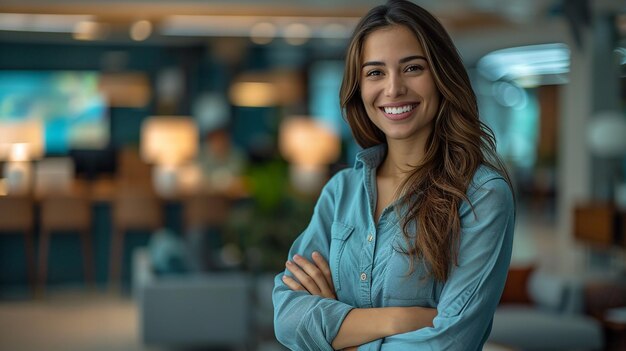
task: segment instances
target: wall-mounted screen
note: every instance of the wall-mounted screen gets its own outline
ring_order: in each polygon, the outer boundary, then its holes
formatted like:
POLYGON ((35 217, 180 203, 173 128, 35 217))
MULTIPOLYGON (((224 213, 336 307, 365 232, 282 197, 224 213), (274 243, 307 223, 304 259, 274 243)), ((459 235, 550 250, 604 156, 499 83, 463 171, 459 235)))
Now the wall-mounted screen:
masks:
POLYGON ((100 73, 88 71, 0 71, 0 128, 3 123, 27 120, 37 120, 42 122, 44 130, 44 146, 46 154, 67 154, 69 150, 98 149, 106 147, 109 142, 109 129, 108 108, 104 97, 99 89, 100 73))

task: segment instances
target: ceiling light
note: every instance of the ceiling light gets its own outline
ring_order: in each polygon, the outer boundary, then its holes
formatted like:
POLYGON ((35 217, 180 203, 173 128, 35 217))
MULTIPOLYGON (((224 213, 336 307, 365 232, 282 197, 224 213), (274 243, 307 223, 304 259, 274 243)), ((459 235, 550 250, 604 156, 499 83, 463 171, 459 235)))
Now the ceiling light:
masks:
POLYGON ((84 40, 88 41, 93 40, 97 40, 103 36, 103 29, 100 24, 94 21, 82 21, 77 23, 74 27, 73 35, 74 39, 79 40, 84 40))
POLYGON ((151 35, 152 31, 152 25, 150 21, 145 20, 141 20, 133 23, 130 29, 130 36, 133 40, 138 41, 142 41, 147 39, 151 35))
POLYGON ((569 72, 570 60, 570 52, 568 46, 564 44, 556 43, 558 44, 545 44, 511 48, 499 50, 489 53, 479 60, 477 66, 478 70, 483 76, 492 81, 502 80, 500 79, 513 80, 523 79, 531 76, 540 76, 561 75, 569 72))
POLYGON ((359 17, 346 17, 282 16, 224 16, 190 15, 171 15, 165 17, 160 23, 160 33, 169 36, 196 36, 219 37, 254 37, 258 36, 252 31, 266 31, 266 41, 272 31, 271 26, 275 26, 273 31, 275 37, 295 38, 291 42, 302 44, 312 37, 319 37, 323 38, 334 37, 341 39, 349 38, 351 30, 358 23, 359 17), (254 28, 263 23, 259 28, 254 28), (285 28, 279 31, 278 28, 285 28))
POLYGON ((276 35, 277 30, 275 25, 271 23, 267 22, 261 22, 256 24, 251 28, 250 33, 250 37, 252 41, 256 44, 262 45, 269 44, 273 39, 276 35))
POLYGON ((258 22, 258 18, 250 16, 216 16, 172 15, 164 18, 160 23, 161 34, 173 36, 223 36, 227 37, 231 36, 246 37, 250 34, 250 28, 258 22))
POLYGON ((298 46, 296 45, 301 45, 305 43, 310 39, 311 35, 311 31, 310 27, 304 24, 300 23, 292 23, 285 28, 283 33, 286 41, 291 45, 298 46))
POLYGON ((94 16, 88 15, 69 15, 47 14, 31 14, 9 13, 0 13, 0 30, 11 31, 53 32, 70 33, 74 32, 75 26, 80 22, 92 20, 94 16))

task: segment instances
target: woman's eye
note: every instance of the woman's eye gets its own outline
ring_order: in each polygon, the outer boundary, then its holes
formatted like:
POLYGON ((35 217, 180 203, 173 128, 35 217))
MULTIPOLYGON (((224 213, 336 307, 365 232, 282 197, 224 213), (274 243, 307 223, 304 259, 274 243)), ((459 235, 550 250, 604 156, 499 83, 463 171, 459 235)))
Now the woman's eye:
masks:
POLYGON ((378 76, 382 75, 382 72, 378 70, 373 70, 366 73, 366 75, 367 77, 378 76))
POLYGON ((407 72, 423 71, 424 69, 424 67, 420 65, 410 65, 404 70, 407 72))

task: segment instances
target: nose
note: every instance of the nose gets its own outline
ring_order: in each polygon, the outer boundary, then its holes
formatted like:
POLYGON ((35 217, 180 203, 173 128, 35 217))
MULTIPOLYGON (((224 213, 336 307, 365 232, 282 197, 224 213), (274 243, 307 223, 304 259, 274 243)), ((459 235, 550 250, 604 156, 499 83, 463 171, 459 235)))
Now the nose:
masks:
POLYGON ((406 88, 405 83, 403 79, 400 75, 396 74, 392 74, 388 76, 387 85, 385 91, 387 97, 395 97, 400 96, 406 93, 406 88))

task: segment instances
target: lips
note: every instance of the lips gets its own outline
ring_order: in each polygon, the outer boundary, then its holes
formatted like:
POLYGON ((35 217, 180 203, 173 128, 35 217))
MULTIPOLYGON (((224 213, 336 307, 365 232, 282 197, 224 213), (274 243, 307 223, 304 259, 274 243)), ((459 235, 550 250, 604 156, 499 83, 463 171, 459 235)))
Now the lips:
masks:
POLYGON ((405 119, 409 117, 419 104, 405 104, 399 105, 395 104, 397 105, 393 105, 383 106, 379 108, 387 118, 396 121, 405 119))

